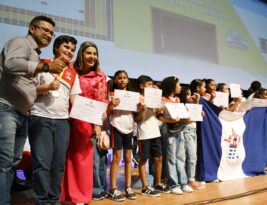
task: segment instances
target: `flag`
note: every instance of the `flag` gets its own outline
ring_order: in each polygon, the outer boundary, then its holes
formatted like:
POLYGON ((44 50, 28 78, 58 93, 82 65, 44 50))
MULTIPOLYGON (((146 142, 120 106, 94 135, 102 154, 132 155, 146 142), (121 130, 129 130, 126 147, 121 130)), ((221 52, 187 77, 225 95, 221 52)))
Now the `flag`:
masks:
POLYGON ((228 180, 241 178, 263 174, 267 160, 267 107, 255 107, 243 113, 231 112, 222 109, 203 99, 199 100, 203 107, 205 114, 203 121, 198 123, 197 132, 198 130, 198 165, 197 167, 199 180, 204 181, 213 181, 211 180, 219 179, 223 181, 228 180))

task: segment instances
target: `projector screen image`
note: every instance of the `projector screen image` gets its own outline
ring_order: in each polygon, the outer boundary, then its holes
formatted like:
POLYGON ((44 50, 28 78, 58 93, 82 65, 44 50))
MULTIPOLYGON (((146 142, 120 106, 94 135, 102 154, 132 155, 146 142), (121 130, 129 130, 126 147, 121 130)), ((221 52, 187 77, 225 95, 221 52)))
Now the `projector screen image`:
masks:
MULTIPOLYGON (((77 50, 83 41, 92 41, 96 43, 99 49, 100 66, 107 75, 113 76, 116 71, 120 69, 126 70, 131 78, 136 78, 140 75, 148 75, 155 80, 160 81, 167 76, 174 75, 178 77, 182 83, 189 84, 194 78, 212 78, 218 83, 239 83, 244 90, 248 89, 252 81, 258 80, 267 88, 267 5, 259 0, 58 0, 54 1, 46 0, 0 0, 0 25, 1 33, 0 44, 2 48, 6 41, 15 36, 23 36, 27 34, 29 21, 36 15, 46 15, 52 18, 56 23, 55 32, 57 36, 64 34, 74 36, 78 41, 77 50)), ((52 58, 52 41, 50 46, 42 50, 41 58, 52 58)))

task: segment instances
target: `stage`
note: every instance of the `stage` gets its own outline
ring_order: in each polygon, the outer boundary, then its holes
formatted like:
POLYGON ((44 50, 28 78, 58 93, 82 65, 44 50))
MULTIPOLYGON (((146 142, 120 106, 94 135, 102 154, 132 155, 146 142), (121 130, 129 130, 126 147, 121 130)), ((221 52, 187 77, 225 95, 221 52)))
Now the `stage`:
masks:
MULTIPOLYGON (((267 176, 261 176, 249 177, 242 179, 228 181, 216 183, 214 182, 210 182, 206 183, 206 188, 201 190, 195 190, 191 193, 184 193, 181 195, 167 194, 163 194, 159 197, 153 197, 155 198, 140 195, 141 185, 137 169, 133 167, 133 172, 132 181, 134 190, 137 194, 137 200, 129 200, 127 199, 123 202, 116 202, 109 199, 105 199, 100 201, 92 201, 89 205, 104 205, 108 204, 111 205, 115 204, 128 205, 140 204, 145 205, 159 205, 163 204, 166 205, 183 204, 187 205, 196 204, 207 204, 211 203, 223 205, 227 205, 240 204, 244 205, 249 204, 258 205, 267 204, 267 176)), ((34 205, 32 189, 26 189, 28 190, 14 191, 12 195, 13 205, 34 205)), ((118 185, 120 190, 124 191, 124 180, 123 171, 121 167, 118 178, 118 185)), ((152 183, 152 177, 149 176, 148 179, 149 183, 152 183)), ((71 203, 66 202, 62 205, 70 205, 71 203)))

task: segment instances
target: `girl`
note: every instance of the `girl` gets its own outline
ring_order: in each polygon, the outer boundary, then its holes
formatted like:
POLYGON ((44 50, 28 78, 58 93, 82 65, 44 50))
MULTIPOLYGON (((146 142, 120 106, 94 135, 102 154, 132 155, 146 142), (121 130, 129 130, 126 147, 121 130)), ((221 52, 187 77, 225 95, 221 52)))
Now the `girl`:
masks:
MULTIPOLYGON (((101 126, 75 119, 70 119, 70 140, 65 168, 64 178, 62 184, 62 192, 61 201, 65 201, 68 200, 77 205, 83 205, 91 202, 93 191, 93 159, 94 145, 93 136, 100 137, 101 133, 101 126)), ((104 102, 107 102, 107 91, 106 76, 99 67, 99 55, 97 46, 93 42, 87 41, 82 43, 79 49, 77 57, 74 66, 78 73, 79 78, 82 91, 81 96, 92 99, 104 102)), ((101 176, 105 176, 105 173, 101 176)))
POLYGON ((204 79, 206 87, 206 92, 204 96, 206 100, 211 101, 209 102, 213 102, 213 100, 216 96, 216 92, 215 94, 216 88, 216 84, 215 80, 211 79, 204 79))
MULTIPOLYGON (((181 152, 181 147, 184 146, 180 136, 181 132, 181 121, 179 118, 173 119, 168 111, 165 106, 162 116, 159 116, 159 119, 167 124, 167 130, 169 134, 167 146, 167 164, 169 175, 168 184, 170 188, 172 193, 177 194, 181 194, 184 192, 192 192, 193 190, 187 183, 187 176, 181 176, 181 173, 178 171, 181 169, 182 163, 179 162, 179 158, 184 154, 181 152)), ((180 93, 181 89, 180 83, 178 78, 174 76, 166 77, 162 82, 161 86, 162 90, 163 100, 164 103, 180 103, 180 99, 176 95, 180 93)))
MULTIPOLYGON (((205 188, 199 183, 195 181, 195 175, 197 155, 197 141, 196 126, 196 122, 189 122, 189 123, 185 125, 185 127, 183 131, 185 137, 188 141, 188 158, 186 166, 187 167, 186 174, 187 172, 188 181, 189 185, 194 189, 201 189, 205 188), (191 142, 190 140, 191 137, 191 142)), ((205 87, 205 82, 202 80, 198 79, 194 79, 190 84, 190 89, 189 89, 183 93, 185 93, 185 97, 181 97, 182 101, 186 103, 192 103, 199 104, 200 97, 205 95, 206 88, 205 87)), ((204 117, 204 112, 202 114, 204 117)))
MULTIPOLYGON (((119 164, 121 158, 122 153, 121 151, 123 147, 124 153, 123 153, 125 165, 125 182, 126 180, 125 194, 128 199, 136 199, 136 196, 131 187, 131 155, 133 147, 133 135, 134 121, 133 112, 131 111, 114 110, 113 108, 119 105, 120 99, 111 97, 115 95, 112 93, 110 93, 111 100, 108 106, 107 113, 110 118, 110 122, 112 126, 111 137, 111 146, 113 150, 113 159, 111 164, 110 173, 110 188, 109 195, 112 200, 119 201, 123 201, 126 199, 118 189, 117 191, 117 185, 116 183, 119 164)), ((127 72, 123 70, 120 70, 115 73, 114 78, 114 82, 112 90, 117 89, 124 90, 128 90, 128 85, 129 81, 127 72)))
POLYGON ((229 93, 230 92, 228 86, 224 83, 218 83, 217 86, 216 91, 221 92, 229 93))

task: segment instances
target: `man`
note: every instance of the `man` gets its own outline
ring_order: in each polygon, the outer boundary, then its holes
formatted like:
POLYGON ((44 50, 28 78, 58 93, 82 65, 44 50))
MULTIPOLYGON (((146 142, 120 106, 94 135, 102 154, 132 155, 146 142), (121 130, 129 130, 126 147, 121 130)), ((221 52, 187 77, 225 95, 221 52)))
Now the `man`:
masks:
POLYGON ((36 97, 36 86, 38 82, 36 76, 37 73, 43 72, 60 73, 66 65, 60 58, 48 64, 39 62, 40 49, 48 46, 54 36, 54 30, 55 22, 50 18, 43 16, 37 16, 30 22, 27 36, 14 38, 10 40, 5 44, 0 57, 0 140, 0 205, 10 204, 10 192, 11 186, 14 176, 14 167, 19 163, 26 138, 27 128, 27 117, 29 109, 31 108, 36 97))
MULTIPOLYGON (((34 195, 37 205, 41 204, 52 205, 59 205, 59 199, 61 192, 61 183, 64 170, 64 166, 66 158, 66 152, 68 145, 70 132, 68 119, 69 117, 69 101, 73 102, 75 96, 81 93, 78 75, 71 66, 67 68, 59 75, 48 73, 41 73, 37 75, 40 83, 37 88, 38 96, 31 110, 31 116, 29 122, 29 139, 31 147, 31 151, 33 162, 33 181, 34 195)), ((53 47, 54 59, 44 59, 41 61, 49 63, 61 57, 65 64, 69 65, 75 51, 77 42, 75 38, 63 34, 55 39, 53 47)))

